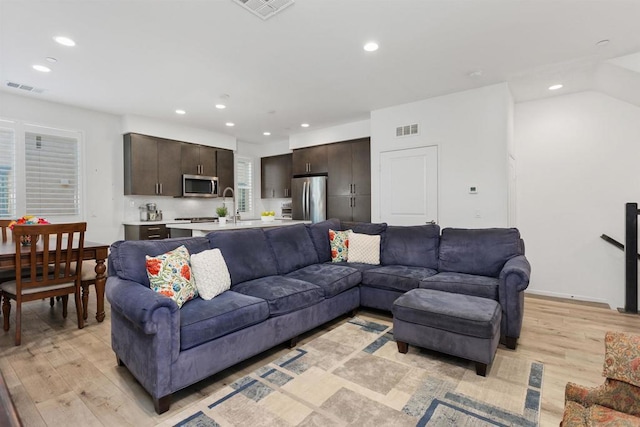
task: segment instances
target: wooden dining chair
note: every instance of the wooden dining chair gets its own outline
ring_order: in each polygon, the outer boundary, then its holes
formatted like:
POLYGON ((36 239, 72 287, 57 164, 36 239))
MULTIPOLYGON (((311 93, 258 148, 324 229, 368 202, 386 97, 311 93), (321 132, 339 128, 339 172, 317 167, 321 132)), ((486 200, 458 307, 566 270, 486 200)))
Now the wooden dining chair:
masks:
MULTIPOLYGON (((12 236, 11 231, 9 228, 9 224, 11 223, 11 220, 0 219, 0 229, 3 243, 6 243, 11 236, 12 236)), ((10 280, 12 280, 16 277, 14 271, 0 271, 0 283, 10 280)))
POLYGON ((40 299, 61 296, 63 303, 63 317, 67 317, 67 304, 69 294, 74 294, 77 314, 78 329, 84 328, 84 322, 82 314, 81 287, 81 276, 86 222, 80 223, 37 225, 17 225, 12 229, 16 248, 16 266, 20 266, 21 274, 16 274, 15 280, 0 284, 0 289, 2 297, 3 325, 5 331, 9 331, 10 323, 11 299, 16 301, 15 342, 16 346, 21 344, 21 319, 22 303, 40 299), (35 242, 39 235, 42 241, 31 245, 29 249, 23 252, 23 247, 20 242, 20 236, 31 236, 31 241, 35 242), (44 270, 48 274, 43 274, 42 266, 50 266, 44 270), (72 263, 76 263, 77 268, 72 268, 72 263))

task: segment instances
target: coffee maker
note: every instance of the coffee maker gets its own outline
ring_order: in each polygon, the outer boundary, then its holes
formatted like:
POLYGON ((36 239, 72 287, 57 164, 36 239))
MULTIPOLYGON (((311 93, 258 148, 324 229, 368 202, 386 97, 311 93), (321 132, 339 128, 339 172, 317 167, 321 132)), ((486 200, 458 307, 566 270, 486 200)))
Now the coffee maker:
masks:
POLYGON ((140 213, 140 221, 155 221, 162 220, 162 211, 157 210, 157 207, 155 203, 148 203, 139 207, 140 213))

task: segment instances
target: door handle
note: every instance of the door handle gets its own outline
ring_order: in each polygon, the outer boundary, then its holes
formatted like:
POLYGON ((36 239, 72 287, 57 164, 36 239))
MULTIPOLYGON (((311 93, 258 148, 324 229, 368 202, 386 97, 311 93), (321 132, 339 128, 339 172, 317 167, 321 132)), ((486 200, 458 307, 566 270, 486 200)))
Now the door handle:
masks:
POLYGON ((434 220, 430 220, 432 221, 427 221, 426 224, 433 225, 437 224, 436 223, 436 221, 434 220))

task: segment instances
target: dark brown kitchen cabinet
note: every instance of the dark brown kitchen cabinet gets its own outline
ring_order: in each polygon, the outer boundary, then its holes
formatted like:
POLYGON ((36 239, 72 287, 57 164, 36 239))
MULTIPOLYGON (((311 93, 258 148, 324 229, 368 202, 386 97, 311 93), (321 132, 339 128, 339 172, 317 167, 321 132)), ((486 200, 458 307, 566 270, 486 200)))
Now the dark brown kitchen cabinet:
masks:
POLYGON ((291 197, 292 161, 293 154, 282 155, 266 157, 261 158, 261 198, 286 198, 291 197))
POLYGON ((328 174, 327 193, 328 197, 327 208, 327 218, 337 218, 347 221, 360 221, 369 222, 371 217, 371 198, 370 147, 370 137, 327 145, 328 157, 328 174))
POLYGON ((168 230, 165 224, 151 224, 147 225, 125 225, 125 240, 154 240, 168 238, 169 234, 168 230))
POLYGON ((293 165, 293 175, 320 174, 329 172, 328 171, 327 144, 294 150, 292 159, 293 165))
POLYGON ((217 149, 216 158, 219 196, 222 196, 222 192, 226 187, 234 188, 234 155, 233 151, 224 149, 217 149))
POLYGON ((217 176, 216 160, 217 150, 215 147, 186 143, 182 143, 181 148, 181 166, 182 174, 198 175, 213 176, 217 176))
POLYGON ((175 166, 176 159, 181 155, 181 144, 176 141, 132 133, 124 134, 124 195, 149 195, 180 196, 182 192, 180 169, 175 166))

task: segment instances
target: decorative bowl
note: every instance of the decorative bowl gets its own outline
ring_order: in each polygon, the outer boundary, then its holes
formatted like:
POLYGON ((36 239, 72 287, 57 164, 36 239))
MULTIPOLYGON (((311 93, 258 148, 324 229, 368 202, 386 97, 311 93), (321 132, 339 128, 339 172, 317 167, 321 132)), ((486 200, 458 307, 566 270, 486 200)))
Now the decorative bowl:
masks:
POLYGON ((266 222, 273 221, 275 220, 275 216, 261 216, 261 220, 266 222))

